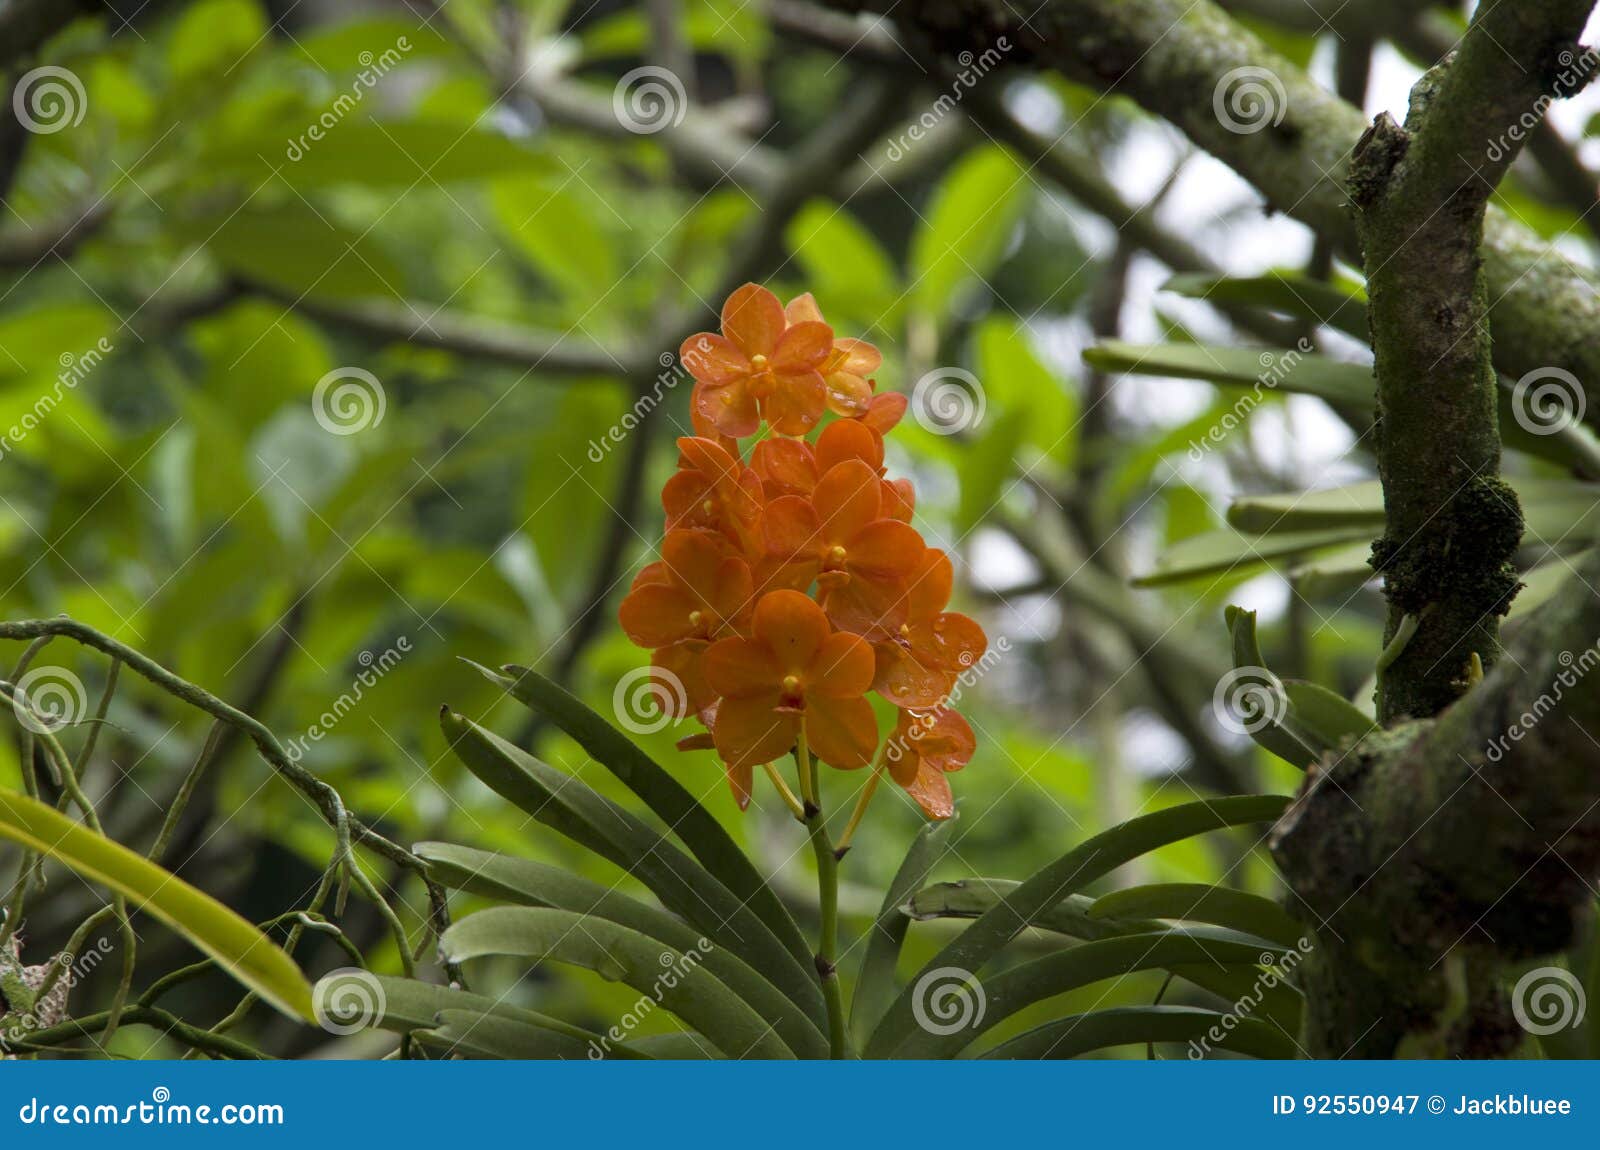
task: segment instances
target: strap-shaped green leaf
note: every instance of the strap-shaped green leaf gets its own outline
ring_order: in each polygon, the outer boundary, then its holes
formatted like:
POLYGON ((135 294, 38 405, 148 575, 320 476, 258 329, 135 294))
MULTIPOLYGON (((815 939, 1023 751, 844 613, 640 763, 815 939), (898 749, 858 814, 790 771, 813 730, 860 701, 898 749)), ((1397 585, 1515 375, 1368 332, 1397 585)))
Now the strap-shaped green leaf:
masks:
POLYGON ((1187 883, 1169 883, 1139 886, 1112 892, 1094 901, 1087 914, 1094 919, 1123 919, 1140 916, 1207 923, 1231 928, 1289 947, 1296 946, 1305 936, 1305 929, 1275 902, 1249 893, 1214 885, 1187 883))
POLYGON ((378 975, 359 969, 341 969, 324 976, 316 985, 317 1002, 326 1004, 327 1015, 335 1022, 346 1022, 404 1034, 432 1028, 443 1011, 461 1011, 493 1016, 560 1033, 575 1040, 600 1042, 601 1036, 553 1017, 480 994, 406 978, 378 975))
POLYGON ((1118 1008, 1061 1017, 999 1045, 979 1056, 986 1059, 1066 1059, 1112 1047, 1153 1042, 1193 1042, 1202 1051, 1221 1049, 1265 1059, 1293 1059, 1303 1056, 1292 1037, 1278 1028, 1254 1019, 1232 1017, 1213 1011, 1184 1006, 1143 1006, 1118 1008))
MULTIPOLYGON (((617 1044, 612 1044, 610 1053, 597 1044, 572 1035, 528 1024, 499 1014, 463 1009, 441 1010, 434 1027, 414 1032, 419 1041, 449 1053, 484 1059, 516 1060, 599 1059, 617 1052, 617 1044)), ((637 1052, 629 1051, 623 1057, 638 1058, 637 1052)))
POLYGON ((1265 308, 1308 321, 1329 326, 1364 342, 1368 342, 1367 303, 1363 289, 1356 283, 1330 283, 1304 276, 1277 272, 1268 272, 1258 276, 1240 277, 1219 276, 1206 273, 1182 273, 1169 278, 1162 290, 1214 303, 1232 303, 1265 308))
POLYGON ((1123 936, 1086 943, 1017 966, 963 988, 968 997, 961 1004, 963 1026, 956 1027, 953 1020, 941 1020, 931 1007, 938 983, 932 979, 922 987, 922 1024, 910 1031, 889 1056, 909 1059, 950 1058, 1001 1021, 1035 1003, 1105 979, 1144 970, 1213 963, 1224 966, 1252 966, 1262 959, 1261 947, 1247 943, 1204 937, 1188 931, 1175 930, 1123 936))
POLYGON ((793 1053, 771 1025, 705 967, 703 949, 682 953, 642 934, 606 920, 547 908, 501 907, 478 912, 451 926, 441 939, 441 951, 455 962, 496 954, 554 961, 585 968, 638 990, 651 1006, 668 1010, 704 1036, 730 1058, 793 1058, 793 1053))
MULTIPOLYGON (((520 905, 549 907, 602 918, 629 928, 685 953, 696 948, 701 933, 677 918, 617 890, 545 864, 453 844, 430 842, 414 846, 414 853, 429 862, 432 875, 449 886, 520 905)), ((828 1041, 813 1021, 761 974, 728 949, 715 945, 704 957, 705 966, 763 1016, 770 1019, 788 1044, 803 1057, 826 1057, 828 1041)))
POLYGON ((463 763, 483 782, 537 820, 631 873, 664 903, 720 945, 726 946, 768 977, 814 1020, 824 1017, 824 1007, 815 973, 804 968, 750 908, 707 870, 669 842, 668 837, 570 775, 544 763, 460 715, 445 710, 440 719, 447 740, 463 763))
MULTIPOLYGON (((924 968, 922 974, 943 967, 951 967, 975 973, 1012 938, 1052 905, 1127 862, 1158 848, 1205 832, 1248 823, 1276 821, 1290 801, 1282 796, 1254 795, 1183 804, 1125 822, 1090 839, 1038 871, 997 906, 981 915, 970 927, 938 953, 924 968)), ((888 1056, 916 1029, 915 981, 898 997, 876 1029, 865 1052, 872 1057, 888 1056)))
POLYGON ((909 921, 902 905, 921 885, 946 852, 945 842, 959 817, 959 810, 952 818, 924 825, 916 835, 901 865, 890 884, 877 917, 871 929, 852 1000, 849 1025, 858 1042, 863 1042, 891 1004, 897 991, 895 973, 909 921))
POLYGON ((25 795, 0 788, 0 835, 54 860, 90 880, 110 888, 129 900, 131 911, 148 912, 187 939, 245 987, 290 1017, 313 1021, 311 986, 293 959, 259 929, 227 907, 156 864, 25 795))
POLYGON ((643 801, 701 863, 754 911, 803 966, 812 963, 812 952, 790 912, 718 820, 683 785, 615 727, 558 684, 528 668, 508 664, 500 675, 484 667, 477 668, 532 710, 550 720, 643 801))

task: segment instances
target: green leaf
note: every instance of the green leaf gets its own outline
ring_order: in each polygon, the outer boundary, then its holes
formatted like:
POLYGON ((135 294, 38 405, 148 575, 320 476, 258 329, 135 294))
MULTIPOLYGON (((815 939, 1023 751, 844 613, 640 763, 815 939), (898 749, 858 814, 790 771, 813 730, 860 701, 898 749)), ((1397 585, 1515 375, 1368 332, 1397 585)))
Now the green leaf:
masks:
POLYGON ((629 812, 601 796, 579 780, 540 761, 461 716, 445 710, 440 724, 455 753, 475 776, 537 820, 624 869, 652 890, 663 903, 766 975, 815 1020, 824 1016, 818 983, 745 903, 709 872, 629 812))
POLYGON ((959 817, 959 808, 951 818, 924 825, 917 834, 889 885, 877 917, 868 933, 867 949, 863 956, 851 1004, 850 1029, 859 1041, 864 1041, 889 1007, 897 991, 895 975, 909 920, 901 904, 926 881, 927 876, 949 850, 945 844, 959 817))
POLYGON ((1143 1006, 1115 1008, 1059 1018, 998 1045, 980 1056, 987 1059, 1066 1059, 1112 1047, 1157 1042, 1187 1042, 1204 1051, 1207 1046, 1266 1059, 1294 1059, 1302 1056, 1293 1039, 1278 1028, 1260 1021, 1188 1006, 1143 1006), (1220 1038, 1208 1039, 1210 1033, 1220 1034, 1220 1038))
POLYGON ((1173 276, 1163 286, 1162 290, 1213 303, 1255 306, 1331 327, 1364 342, 1369 340, 1365 291, 1356 283, 1329 283, 1290 273, 1270 272, 1259 276, 1245 277, 1218 276, 1205 273, 1186 273, 1173 276))
POLYGON ((186 938, 240 983, 290 1017, 313 1021, 311 987, 293 959, 256 927, 219 902, 150 861, 23 794, 0 789, 0 836, 21 844, 128 898, 131 911, 150 913, 186 938))
POLYGON ((262 45, 270 33, 257 0, 200 0, 186 8, 174 31, 168 52, 168 62, 175 85, 188 85, 209 77, 235 73, 244 58, 262 45))
POLYGON ((621 278, 614 244, 604 225, 603 208, 596 200, 596 194, 581 183, 553 176, 496 182, 491 192, 491 202, 500 225, 523 255, 564 293, 575 299, 602 298, 621 278))
POLYGON ((300 298, 403 297, 404 275, 372 235, 355 232, 331 221, 327 215, 297 201, 269 207, 249 207, 221 216, 192 215, 174 226, 175 235, 204 244, 223 267, 246 279, 263 283, 300 298))
MULTIPOLYGON (((576 876, 562 869, 527 860, 451 844, 430 842, 417 845, 414 852, 430 863, 430 872, 446 885, 525 906, 548 907, 601 918, 629 928, 685 953, 695 948, 700 935, 684 922, 610 887, 576 876)), ((703 959, 709 970, 771 1021, 793 1050, 805 1057, 826 1057, 827 1041, 818 1027, 768 980, 729 950, 715 946, 703 959)))
MULTIPOLYGON (((944 918, 974 919, 1004 903, 1022 884, 1018 881, 987 878, 972 878, 930 885, 916 891, 900 909, 912 920, 921 921, 944 918)), ((1030 924, 1034 928, 1090 941, 1131 933, 1160 931, 1164 924, 1153 920, 1113 920, 1105 916, 1091 917, 1089 911, 1096 900, 1081 894, 1071 894, 1039 913, 1030 924)))
POLYGON ((1104 341, 1086 349, 1083 360, 1102 371, 1192 379, 1267 392, 1272 390, 1311 395, 1352 411, 1371 411, 1375 405, 1372 367, 1337 361, 1324 356, 1303 354, 1291 349, 1261 350, 1191 344, 1138 345, 1117 341, 1104 341))
MULTIPOLYGON (((496 1014, 462 1009, 449 1009, 440 1012, 434 1026, 414 1032, 423 1045, 438 1047, 448 1053, 486 1059, 515 1060, 574 1060, 598 1058, 592 1051, 607 1051, 599 1043, 599 1038, 587 1040, 572 1035, 535 1026, 496 1014)), ((620 1044, 612 1043, 608 1049, 625 1057, 639 1057, 633 1051, 621 1051, 620 1044)))
POLYGON ((847 317, 859 325, 879 325, 891 330, 901 306, 900 277, 894 264, 873 235, 845 207, 818 198, 807 203, 785 229, 786 243, 804 273, 803 279, 840 335, 856 333, 843 331, 834 316, 847 317))
MULTIPOLYGON (((1283 796, 1251 795, 1185 804, 1130 820, 1097 835, 1043 867, 1013 892, 1004 904, 981 915, 967 930, 946 946, 923 968, 923 975, 944 966, 976 972, 1024 927, 1066 897, 1129 861, 1161 847, 1212 830, 1254 822, 1275 822, 1289 802, 1283 796)), ((887 1056, 917 1029, 915 982, 895 1000, 874 1033, 865 1053, 873 1057, 887 1056)))
MULTIPOLYGON (((998 1023, 1033 1004, 1105 979, 1145 970, 1214 964, 1251 967, 1259 962, 1263 953, 1258 943, 1201 937, 1179 930, 1120 936, 1086 943, 1026 963, 984 979, 966 988, 974 1008, 970 1026, 952 1030, 942 1025, 936 1032, 917 1026, 887 1055, 895 1058, 920 1059, 952 1057, 998 1023), (987 1007, 976 1011, 976 995, 981 992, 987 1007)), ((925 998, 937 983, 931 982, 922 991, 925 998)))
POLYGON ((1150 571, 1134 578, 1133 585, 1141 587, 1162 587, 1204 578, 1237 577, 1268 567, 1273 560, 1296 560, 1359 542, 1370 542, 1371 534, 1365 529, 1334 528, 1312 531, 1285 531, 1264 535, 1247 534, 1229 526, 1181 540, 1161 553, 1150 571))
POLYGON ((787 948, 796 961, 809 969, 812 950, 786 907, 721 824, 683 785, 611 724, 554 681, 529 668, 508 664, 500 674, 472 663, 484 675, 536 713, 550 720, 639 798, 687 846, 692 854, 751 910, 787 948))
POLYGON ((648 996, 705 1036, 730 1058, 791 1058, 793 1053, 764 1018, 712 974, 703 964, 703 950, 712 943, 706 940, 686 954, 612 922, 552 909, 509 907, 484 910, 450 926, 440 941, 441 951, 457 962, 493 954, 560 962, 591 970, 612 981, 619 981, 648 996))
POLYGON ((945 316, 957 301, 959 290, 971 280, 988 277, 997 267, 1025 203, 1028 181, 1013 159, 999 147, 984 147, 970 152, 949 171, 935 193, 923 225, 912 238, 910 256, 911 292, 917 310, 935 318, 945 316))
POLYGON ((1231 928, 1289 947, 1297 946, 1305 934, 1304 928, 1278 905, 1270 900, 1226 887, 1189 883, 1170 883, 1140 886, 1116 891, 1096 899, 1087 912, 1092 919, 1123 919, 1136 916, 1207 923, 1231 928))
POLYGON ((1374 538, 1382 534, 1385 524, 1382 484, 1374 480, 1326 490, 1285 494, 1250 495, 1235 499, 1227 511, 1228 524, 1241 531, 1261 534, 1294 531, 1341 529, 1359 529, 1374 538))

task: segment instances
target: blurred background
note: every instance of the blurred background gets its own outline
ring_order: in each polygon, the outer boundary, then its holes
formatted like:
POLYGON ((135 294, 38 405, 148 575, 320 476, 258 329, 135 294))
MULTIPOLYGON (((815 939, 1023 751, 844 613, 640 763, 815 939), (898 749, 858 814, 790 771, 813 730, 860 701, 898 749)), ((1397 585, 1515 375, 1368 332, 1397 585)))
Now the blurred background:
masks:
MULTIPOLYGON (((1230 662, 1224 605, 1258 609, 1268 665, 1363 698, 1380 642, 1382 603, 1365 564, 1371 509, 1370 384, 1358 275, 1226 169, 1126 102, 1017 68, 1004 42, 942 67, 883 25, 789 0, 102 1, 41 3, 0 2, 0 60, 11 96, 0 138, 0 618, 73 615, 258 717, 362 818, 399 843, 446 838, 627 880, 494 797, 448 755, 435 716, 446 703, 626 803, 614 780, 461 661, 536 666, 621 722, 723 819, 807 923, 816 918, 804 835, 768 788, 740 815, 711 753, 673 750, 686 729, 625 711, 617 684, 647 658, 616 627, 615 606, 662 533, 658 495, 690 420, 677 348, 746 279, 814 296, 838 334, 867 338, 885 353, 877 386, 913 395, 912 413, 888 439, 890 474, 915 479, 918 527, 957 561, 958 600, 1002 651, 962 695, 981 746, 955 783, 961 820, 939 878, 1020 878, 1109 823, 1207 793, 1292 790, 1299 772, 1257 748, 1213 699, 1230 662), (1319 520, 1280 525, 1284 493, 1338 489, 1319 520)), ((69 750, 97 738, 85 779, 111 836, 146 851, 196 759, 207 761, 162 859, 257 922, 304 904, 333 848, 326 824, 238 738, 209 739, 209 718, 125 672, 102 723, 63 730, 69 750)), ((1225 4, 1280 53, 1367 110, 1403 113, 1409 85, 1464 27, 1461 5, 1397 5, 1416 16, 1396 32, 1296 2, 1225 4)), ((1569 258, 1592 265, 1596 233, 1592 98, 1558 107, 1498 199, 1569 258)), ((842 872, 847 951, 858 942, 921 816, 901 792, 885 788, 842 872)), ((1116 880, 1205 881, 1273 893, 1265 851, 1244 835, 1166 849, 1116 880)), ((603 1030, 636 995, 584 974, 505 971, 514 1000, 603 1030)), ((24 956, 42 963, 103 896, 53 868, 25 907, 24 956)), ((109 661, 60 639, 30 656, 79 715, 94 713, 109 661)), ((258 1011, 246 1026, 279 1054, 380 1052, 382 1036, 337 1041, 258 1011)), ((1561 458, 1515 457, 1508 470, 1531 481, 1593 469, 1594 443, 1573 433, 1561 458)), ((397 962, 383 919, 354 898, 342 923, 381 970, 397 962)), ((208 1021, 232 1009, 238 991, 219 977, 185 985, 172 1009, 208 1021)), ((140 924, 141 985, 194 956, 153 924, 140 924)), ((1154 972, 1083 991, 1076 1009, 1152 1001, 1162 977, 1154 972)), ((1594 535, 1580 514, 1528 542, 1534 572, 1594 535)), ((0 743, 0 785, 53 784, 9 728, 0 743)), ((415 879, 374 869, 417 939, 428 907, 415 879)), ((1270 77, 1225 105, 1246 132, 1272 117, 1270 77)), ((129 1026, 114 1041, 124 1055, 173 1053, 152 1030, 129 1026)), ((75 988, 74 1009, 103 1001, 116 981, 114 961, 75 988)), ((333 942, 311 938, 297 953, 313 973, 345 961, 333 942)), ((850 803, 861 780, 829 771, 831 809, 850 803)), ((949 934, 934 922, 910 935, 919 962, 949 934)), ((12 888, 16 852, 0 851, 0 887, 12 888)), ((0 651, 9 677, 25 646, 0 651)))

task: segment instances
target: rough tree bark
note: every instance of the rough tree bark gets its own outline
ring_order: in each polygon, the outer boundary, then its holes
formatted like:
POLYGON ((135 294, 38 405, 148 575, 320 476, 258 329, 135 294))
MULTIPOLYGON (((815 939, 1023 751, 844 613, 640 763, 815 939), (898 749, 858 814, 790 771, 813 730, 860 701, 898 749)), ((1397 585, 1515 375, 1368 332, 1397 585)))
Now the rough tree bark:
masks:
POLYGON ((1584 680, 1600 663, 1600 553, 1582 559, 1565 588, 1521 629, 1502 660, 1497 623, 1518 583, 1510 559, 1523 528, 1515 500, 1499 479, 1494 367, 1513 375, 1555 366, 1585 382, 1593 423, 1600 394, 1600 300, 1585 278, 1487 203, 1518 148, 1506 130, 1588 79, 1595 59, 1575 45, 1593 0, 1486 4, 1455 57, 1419 82, 1405 127, 1383 117, 1374 125, 1269 50, 1212 3, 1183 0, 1053 0, 1025 15, 996 0, 898 0, 829 0, 834 7, 885 12, 946 53, 975 50, 1003 35, 1020 49, 1013 56, 1132 98, 1170 120, 1368 271, 1382 425, 1378 450, 1390 524, 1376 551, 1386 578, 1391 636, 1409 614, 1419 626, 1385 673, 1382 729, 1314 766, 1271 843, 1296 907, 1318 940, 1306 965, 1307 1047, 1315 1056, 1502 1055, 1520 1041, 1501 978, 1508 963, 1564 949, 1589 903, 1600 866, 1600 683, 1584 680), (1280 116, 1258 133, 1233 132, 1214 111, 1216 96, 1240 69, 1266 70, 1281 87, 1280 116))

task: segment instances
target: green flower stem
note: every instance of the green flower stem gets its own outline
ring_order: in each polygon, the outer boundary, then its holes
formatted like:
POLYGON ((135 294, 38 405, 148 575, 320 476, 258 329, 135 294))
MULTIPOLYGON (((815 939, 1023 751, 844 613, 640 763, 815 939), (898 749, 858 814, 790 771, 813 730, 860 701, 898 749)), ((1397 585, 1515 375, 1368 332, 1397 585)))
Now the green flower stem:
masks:
POLYGON ((817 866, 821 925, 818 947, 815 960, 828 1016, 830 1057, 837 1059, 853 1057, 847 1037, 845 1012, 836 963, 838 947, 838 881, 837 860, 826 826, 820 802, 820 795, 802 721, 795 751, 805 803, 805 821, 817 866))

